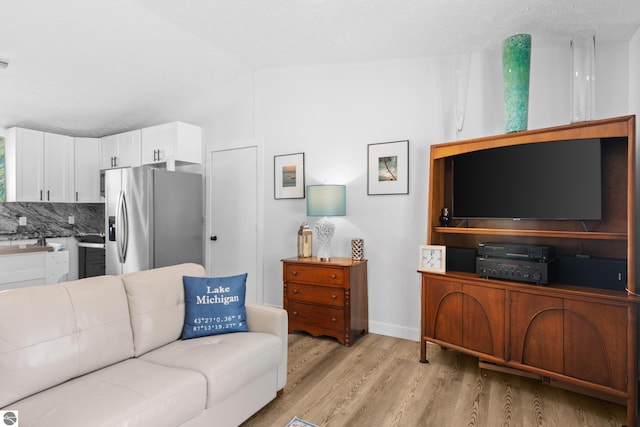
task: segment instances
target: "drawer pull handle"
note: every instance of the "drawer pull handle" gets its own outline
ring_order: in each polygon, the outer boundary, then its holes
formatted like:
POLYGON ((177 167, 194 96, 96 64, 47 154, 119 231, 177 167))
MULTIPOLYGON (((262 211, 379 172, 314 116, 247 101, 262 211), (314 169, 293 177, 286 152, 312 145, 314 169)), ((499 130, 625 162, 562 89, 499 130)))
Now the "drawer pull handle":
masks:
POLYGON ((335 323, 336 323, 337 319, 336 321, 336 318, 332 318, 332 322, 335 323))
POLYGON ((337 295, 333 294, 332 295, 332 299, 334 299, 334 301, 337 297, 337 295))
POLYGON ((295 294, 297 294, 299 292, 298 289, 294 289, 293 292, 295 294))
POLYGON ((290 273, 294 276, 298 274, 297 271, 295 271, 295 270, 290 273))
POLYGON ((294 315, 298 315, 298 312, 296 311, 293 312, 294 315))
POLYGON ((333 274, 331 275, 330 276, 331 279, 335 279, 338 277, 334 274, 333 274))

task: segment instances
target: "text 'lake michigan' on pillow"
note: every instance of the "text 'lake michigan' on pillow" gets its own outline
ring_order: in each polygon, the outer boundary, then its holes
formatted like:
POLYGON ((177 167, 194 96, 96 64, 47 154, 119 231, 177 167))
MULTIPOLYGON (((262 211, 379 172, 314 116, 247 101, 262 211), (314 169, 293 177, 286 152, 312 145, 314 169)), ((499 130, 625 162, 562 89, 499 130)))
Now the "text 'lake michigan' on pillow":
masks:
POLYGON ((181 339, 187 339, 211 335, 235 332, 247 332, 245 300, 247 273, 235 276, 221 277, 216 278, 183 276, 185 299, 185 320, 181 339))

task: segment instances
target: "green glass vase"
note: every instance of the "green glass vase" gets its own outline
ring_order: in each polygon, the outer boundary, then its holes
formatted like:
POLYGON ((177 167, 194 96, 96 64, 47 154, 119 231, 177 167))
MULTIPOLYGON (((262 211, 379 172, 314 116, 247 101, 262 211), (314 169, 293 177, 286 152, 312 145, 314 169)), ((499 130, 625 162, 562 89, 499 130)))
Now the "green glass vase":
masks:
POLYGON ((523 131, 527 130, 528 120, 528 107, 529 91, 531 44, 531 35, 527 34, 520 34, 509 37, 503 41, 503 68, 504 90, 505 128, 506 133, 523 131))

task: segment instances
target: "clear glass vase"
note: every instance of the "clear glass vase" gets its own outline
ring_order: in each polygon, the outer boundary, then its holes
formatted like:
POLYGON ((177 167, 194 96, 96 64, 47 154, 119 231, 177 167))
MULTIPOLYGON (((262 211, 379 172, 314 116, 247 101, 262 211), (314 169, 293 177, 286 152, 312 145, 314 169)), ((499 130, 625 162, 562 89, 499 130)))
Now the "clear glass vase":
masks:
POLYGON ((570 89, 571 123, 591 120, 595 118, 595 32, 592 30, 586 30, 578 33, 574 34, 570 43, 571 59, 571 76, 570 89))
POLYGON ((453 59, 454 91, 455 127, 456 125, 456 138, 458 138, 464 126, 469 80, 470 63, 471 55, 470 53, 462 53, 464 54, 455 55, 453 59))

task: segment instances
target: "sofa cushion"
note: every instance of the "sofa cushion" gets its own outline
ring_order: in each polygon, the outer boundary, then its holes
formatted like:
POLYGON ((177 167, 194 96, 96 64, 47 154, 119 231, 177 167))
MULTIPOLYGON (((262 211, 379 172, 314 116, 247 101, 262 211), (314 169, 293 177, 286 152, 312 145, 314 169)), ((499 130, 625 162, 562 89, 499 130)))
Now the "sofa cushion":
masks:
POLYGON ((187 263, 168 267, 164 267, 146 271, 131 273, 121 276, 127 293, 132 326, 135 355, 139 356, 143 354, 180 338, 184 322, 184 290, 182 278, 184 275, 193 276, 203 276, 206 270, 200 265, 187 263))
POLYGON ((130 359, 80 377, 17 402, 6 408, 19 411, 21 425, 36 427, 58 427, 169 426, 179 425, 201 413, 204 408, 206 393, 206 381, 203 375, 198 372, 160 366, 137 359, 130 359))
POLYGON ((235 332, 248 332, 245 306, 246 284, 247 273, 241 275, 225 277, 195 277, 183 276, 185 299, 185 316, 182 339, 186 339, 235 332))
POLYGON ((131 357, 133 353, 133 342, 127 300, 121 280, 113 276, 102 276, 58 284, 14 289, 0 292, 0 403, 0 407, 83 374, 131 357))
POLYGON ((255 378, 264 374, 270 370, 274 371, 274 391, 277 385, 277 368, 282 359, 282 341, 276 336, 268 333, 256 332, 241 332, 235 333, 209 336, 191 340, 177 341, 146 354, 141 359, 166 366, 193 369, 202 373, 207 378, 207 407, 209 408, 224 400, 230 395, 251 382, 255 378))
POLYGON ((86 373, 104 367, 133 356, 133 338, 126 295, 122 282, 119 278, 111 276, 105 276, 82 280, 67 282, 65 286, 73 305, 78 334, 78 349, 80 356, 79 362, 78 375, 86 373))

